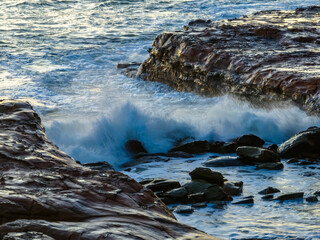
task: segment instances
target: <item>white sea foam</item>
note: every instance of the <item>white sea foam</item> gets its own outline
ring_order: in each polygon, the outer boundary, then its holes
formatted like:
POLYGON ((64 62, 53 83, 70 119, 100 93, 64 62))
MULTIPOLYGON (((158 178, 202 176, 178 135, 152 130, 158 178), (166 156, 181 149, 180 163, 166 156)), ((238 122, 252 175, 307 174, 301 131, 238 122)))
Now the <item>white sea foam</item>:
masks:
MULTIPOLYGON (((270 143, 280 144, 294 134, 311 126, 320 125, 320 120, 316 117, 308 116, 302 111, 292 106, 285 108, 263 109, 252 108, 249 104, 237 101, 227 96, 213 100, 195 96, 202 101, 189 105, 184 103, 182 108, 180 101, 177 105, 169 100, 154 104, 151 109, 145 99, 135 98, 133 104, 127 103, 112 107, 106 113, 87 118, 72 117, 64 120, 54 120, 46 126, 49 137, 63 149, 77 160, 84 162, 107 161, 117 167, 122 163, 129 160, 124 150, 124 145, 127 140, 134 139, 141 141, 148 151, 153 153, 160 152, 167 152, 178 140, 188 137, 196 140, 227 141, 239 136, 250 133, 257 135, 270 143)), ((194 95, 189 93, 190 98, 194 95)))

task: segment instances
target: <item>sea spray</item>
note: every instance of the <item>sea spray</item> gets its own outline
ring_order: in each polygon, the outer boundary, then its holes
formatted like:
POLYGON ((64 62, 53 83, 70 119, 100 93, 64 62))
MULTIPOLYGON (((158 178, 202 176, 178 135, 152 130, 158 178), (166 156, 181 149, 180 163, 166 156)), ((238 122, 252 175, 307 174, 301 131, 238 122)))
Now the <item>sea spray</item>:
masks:
POLYGON ((150 153, 165 152, 183 139, 217 141, 228 141, 241 135, 251 133, 257 135, 270 143, 278 144, 286 140, 294 134, 311 126, 320 125, 320 119, 314 116, 308 116, 302 111, 295 107, 263 109, 258 109, 230 97, 226 96, 216 99, 215 103, 209 99, 207 103, 201 102, 201 106, 197 104, 190 105, 186 104, 182 107, 164 101, 153 109, 148 109, 147 104, 142 101, 136 104, 132 103, 124 103, 109 109, 106 114, 100 114, 94 117, 82 118, 72 117, 55 120, 46 125, 47 133, 49 137, 65 151, 81 162, 107 161, 116 167, 125 162, 130 160, 124 149, 125 141, 132 139, 140 140, 150 153))

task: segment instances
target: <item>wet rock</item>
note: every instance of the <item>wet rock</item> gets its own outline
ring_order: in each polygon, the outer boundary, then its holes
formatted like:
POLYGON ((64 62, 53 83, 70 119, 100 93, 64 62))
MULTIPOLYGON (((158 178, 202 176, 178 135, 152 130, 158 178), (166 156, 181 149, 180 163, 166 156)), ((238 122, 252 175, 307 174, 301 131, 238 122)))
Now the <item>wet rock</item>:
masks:
POLYGON ((104 171, 114 171, 114 169, 112 165, 107 162, 103 161, 102 162, 88 163, 84 163, 83 166, 87 167, 93 170, 104 171))
POLYGON ((174 152, 170 152, 162 155, 165 156, 175 158, 192 158, 193 156, 194 155, 185 152, 179 151, 172 151, 174 152))
POLYGON ((194 212, 194 208, 190 206, 184 205, 180 205, 176 206, 176 207, 174 211, 175 213, 184 214, 190 214, 194 212))
POLYGON ((174 189, 179 188, 181 187, 179 182, 177 181, 164 179, 156 179, 144 185, 147 188, 155 192, 160 191, 166 192, 171 190, 174 189))
POLYGON ((265 141, 257 136, 256 136, 252 134, 247 134, 249 135, 244 135, 240 137, 239 137, 232 141, 235 143, 239 146, 245 146, 262 147, 264 145, 265 141))
POLYGON ((253 204, 254 203, 254 199, 252 198, 247 198, 249 199, 240 200, 242 201, 235 202, 232 204, 253 204))
POLYGON ((40 232, 28 231, 26 232, 14 232, 6 234, 2 239, 5 240, 41 240, 54 240, 53 238, 40 232))
POLYGON ((307 157, 316 158, 320 158, 320 128, 316 127, 311 127, 306 130, 299 133, 294 136, 279 146, 278 151, 281 157, 284 158, 309 158, 307 157))
POLYGON ((313 195, 318 196, 320 196, 320 191, 317 191, 313 193, 313 195))
POLYGON ((171 149, 169 152, 183 152, 191 154, 198 154, 205 153, 210 151, 211 144, 207 141, 195 141, 193 142, 187 143, 171 149))
POLYGON ((146 80, 162 82, 180 91, 191 91, 208 96, 214 96, 229 93, 251 101, 255 104, 270 101, 291 101, 310 112, 320 112, 319 89, 319 75, 320 71, 319 54, 313 50, 318 47, 320 34, 317 30, 319 19, 319 9, 311 10, 306 8, 300 11, 264 11, 235 19, 210 22, 200 21, 185 27, 184 31, 165 32, 155 38, 151 49, 149 58, 139 67, 138 76, 146 80))
POLYGON ((188 203, 201 203, 205 201, 206 201, 205 194, 202 192, 198 193, 196 193, 190 194, 188 196, 188 203))
POLYGON ((238 157, 232 156, 220 156, 222 157, 217 157, 208 159, 207 161, 203 163, 204 166, 209 167, 221 167, 238 166, 243 166, 244 164, 244 163, 240 161, 238 157))
POLYGON ((267 187, 267 188, 262 190, 259 192, 257 193, 264 195, 275 193, 281 192, 280 191, 280 190, 276 188, 271 187, 267 187))
POLYGON ((193 228, 179 223, 168 209, 153 193, 131 178, 119 172, 113 171, 99 171, 90 169, 77 163, 69 156, 60 150, 47 138, 39 117, 28 103, 19 101, 6 100, 0 102, 0 121, 1 129, 0 140, 1 144, 0 149, 1 160, 0 165, 1 180, 0 191, 0 239, 103 239, 110 235, 116 239, 136 239, 142 236, 152 239, 184 239, 188 236, 195 239, 199 238, 206 239, 214 238, 193 228))
POLYGON ((260 197, 264 200, 272 200, 273 198, 273 194, 267 194, 267 195, 260 197))
MULTIPOLYGON (((210 183, 204 180, 198 179, 186 183, 182 185, 182 186, 186 188, 189 194, 199 194, 197 193, 204 194, 204 200, 206 201, 223 200, 227 200, 228 198, 227 194, 225 193, 221 187, 215 184, 210 183)), ((191 196, 189 195, 189 199, 191 202, 191 196)))
POLYGON ((207 204, 203 202, 199 203, 196 203, 192 204, 192 207, 197 208, 203 208, 207 207, 207 204))
POLYGON ((232 196, 237 196, 241 194, 243 189, 243 183, 242 181, 240 182, 226 182, 223 187, 224 192, 229 195, 232 196))
POLYGON ((279 155, 274 152, 266 149, 255 147, 243 146, 238 148, 237 149, 237 154, 241 159, 242 161, 251 163, 250 162, 254 163, 261 162, 263 163, 268 162, 278 162, 279 160, 279 155))
POLYGON ((224 180, 223 175, 220 173, 212 170, 208 168, 198 167, 189 173, 189 176, 190 174, 192 180, 194 180, 199 179, 204 180, 210 183, 216 184, 220 186, 223 186, 224 180))
POLYGON ((284 166, 282 163, 278 162, 274 163, 273 162, 271 163, 261 163, 256 166, 256 170, 264 169, 269 170, 281 170, 285 167, 284 166))
POLYGON ((295 158, 292 158, 287 161, 288 164, 297 163, 299 162, 299 159, 295 158))
POLYGON ((299 192, 297 193, 293 193, 281 195, 274 199, 276 200, 283 201, 288 200, 292 200, 296 199, 303 198, 304 193, 303 192, 299 192))
POLYGON ((310 196, 306 198, 306 201, 309 202, 318 202, 318 198, 315 196, 310 196))
POLYGON ((180 199, 185 200, 188 194, 188 191, 183 187, 179 187, 181 188, 178 188, 171 190, 167 192, 168 197, 171 197, 169 198, 180 200, 180 199))
POLYGON ((272 151, 277 152, 278 148, 279 147, 275 144, 273 144, 269 146, 268 145, 267 149, 272 151))
POLYGON ((128 153, 133 156, 140 153, 147 153, 147 151, 142 144, 142 143, 137 140, 128 140, 125 145, 125 148, 128 153))

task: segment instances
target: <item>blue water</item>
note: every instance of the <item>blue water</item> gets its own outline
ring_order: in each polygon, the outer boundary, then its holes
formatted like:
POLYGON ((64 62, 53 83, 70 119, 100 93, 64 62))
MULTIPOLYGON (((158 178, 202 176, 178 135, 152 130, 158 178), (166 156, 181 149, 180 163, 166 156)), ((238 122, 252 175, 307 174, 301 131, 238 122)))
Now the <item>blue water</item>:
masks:
MULTIPOLYGON (((127 161, 128 157, 122 148, 125 141, 132 138, 139 139, 150 152, 167 151, 178 138, 193 136, 196 139, 227 140, 246 133, 254 133, 271 143, 280 143, 299 131, 313 125, 320 125, 320 118, 309 116, 295 107, 289 105, 285 108, 256 109, 246 103, 236 101, 228 96, 216 98, 204 98, 191 93, 179 93, 162 84, 127 78, 117 71, 116 66, 119 62, 142 61, 146 58, 154 37, 161 32, 182 29, 189 21, 200 18, 215 20, 233 18, 261 10, 274 9, 288 10, 319 3, 318 0, 295 1, 291 0, 278 1, 244 0, 196 1, 171 0, 165 1, 121 0, 115 1, 105 0, 1 0, 0 5, 0 98, 28 99, 41 115, 49 137, 63 149, 77 160, 84 162, 107 161, 119 168, 120 163, 127 161)), ((244 232, 238 231, 235 222, 225 225, 213 220, 199 226, 194 221, 199 221, 199 214, 195 214, 181 221, 193 223, 199 228, 222 238, 261 237, 270 230, 269 223, 254 231, 244 232)), ((290 235, 302 237, 307 234, 308 239, 316 239, 314 219, 298 214, 289 208, 289 220, 284 216, 279 219, 289 226, 281 226, 281 237, 290 235), (295 230, 294 223, 303 218, 305 231, 295 230)), ((233 213, 227 209, 222 213, 234 220, 249 213, 237 208, 233 213)), ((151 171, 159 173, 170 170, 166 164, 159 164, 151 171)), ((319 188, 315 181, 305 180, 310 182, 308 191, 319 188)), ((261 213, 261 219, 273 206, 260 205, 267 210, 261 213)), ((132 173, 135 178, 148 176, 148 172, 142 172, 138 176, 132 173)), ((180 177, 178 170, 172 173, 171 178, 180 177)), ((244 221, 242 227, 249 229, 249 221, 244 221)), ((254 179, 259 182, 256 186, 262 186, 263 182, 254 179)), ((290 177, 298 173, 295 169, 290 177)))

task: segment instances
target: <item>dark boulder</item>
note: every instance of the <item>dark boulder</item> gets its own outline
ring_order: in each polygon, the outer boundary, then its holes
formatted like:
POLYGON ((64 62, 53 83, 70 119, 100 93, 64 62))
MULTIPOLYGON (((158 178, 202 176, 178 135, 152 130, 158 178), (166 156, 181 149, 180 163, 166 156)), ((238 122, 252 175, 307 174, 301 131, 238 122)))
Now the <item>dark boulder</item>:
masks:
POLYGON ((142 144, 142 143, 137 140, 128 140, 125 144, 125 148, 128 153, 133 156, 140 153, 147 153, 147 151, 142 144))
POLYGON ((198 167, 189 173, 189 176, 190 174, 192 180, 194 180, 199 179, 204 180, 210 183, 220 185, 218 186, 223 186, 224 180, 223 175, 220 173, 212 170, 208 168, 198 167))
MULTIPOLYGON (((223 191, 222 187, 218 186, 217 184, 213 184, 206 181, 205 180, 197 179, 198 180, 193 180, 182 185, 182 186, 186 188, 189 194, 189 198, 191 198, 190 194, 203 194, 205 202, 206 201, 223 200, 227 200, 228 198, 227 194, 223 191)), ((202 196, 200 195, 196 196, 200 198, 202 196)), ((195 196, 191 196, 194 198, 195 198, 195 196)))
POLYGON ((244 146, 242 146, 237 148, 237 155, 242 159, 240 160, 245 162, 252 163, 256 163, 275 162, 279 162, 279 158, 278 154, 274 152, 267 149, 260 148, 256 147, 244 146))
POLYGON ((318 198, 315 196, 310 196, 306 198, 306 201, 309 202, 318 202, 318 198))
POLYGON ((208 141, 195 141, 193 142, 187 143, 179 146, 177 147, 172 148, 169 152, 183 152, 191 154, 198 154, 205 153, 210 151, 211 145, 208 141))
POLYGON ((278 151, 281 157, 284 158, 292 158, 296 157, 297 158, 320 158, 320 128, 316 127, 311 127, 306 130, 299 133, 294 136, 279 146, 278 151))
POLYGON ((241 194, 243 190, 243 183, 242 181, 240 182, 228 182, 224 183, 223 189, 225 193, 231 196, 236 196, 241 194))
POLYGON ((245 146, 262 147, 264 145, 265 141, 257 136, 252 134, 247 134, 249 135, 244 135, 233 140, 233 142, 237 144, 239 146, 245 146))

